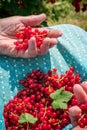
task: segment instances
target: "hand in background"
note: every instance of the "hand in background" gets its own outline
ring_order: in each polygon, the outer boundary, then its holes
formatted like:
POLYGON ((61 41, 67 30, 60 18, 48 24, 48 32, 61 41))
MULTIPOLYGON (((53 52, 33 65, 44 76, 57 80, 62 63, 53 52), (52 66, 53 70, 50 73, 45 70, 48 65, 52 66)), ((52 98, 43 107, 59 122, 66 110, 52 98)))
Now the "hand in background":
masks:
MULTIPOLYGON (((87 102, 87 81, 84 81, 84 83, 83 81, 81 85, 77 84, 74 85, 74 92, 80 104, 85 103, 87 102)), ((70 113, 71 122, 74 128, 72 129, 75 130, 87 130, 87 128, 80 128, 77 124, 77 116, 81 114, 81 110, 78 106, 75 106, 71 107, 69 111, 70 113)))
MULTIPOLYGON (((27 58, 36 57, 38 55, 42 55, 46 53, 49 49, 50 48, 57 44, 57 40, 56 38, 62 35, 61 31, 55 30, 51 30, 50 32, 47 28, 48 33, 48 37, 44 39, 43 43, 40 48, 39 51, 36 45, 36 42, 34 37, 33 37, 29 40, 28 49, 25 51, 17 51, 15 48, 14 42, 18 40, 15 38, 15 34, 18 30, 19 31, 28 26, 34 27, 38 25, 43 22, 46 18, 46 15, 45 14, 41 14, 39 15, 23 16, 14 16, 6 18, 0 19, 0 54, 5 55, 7 55, 13 57, 18 57, 27 58)), ((40 28, 38 29, 42 29, 44 28, 40 28)))

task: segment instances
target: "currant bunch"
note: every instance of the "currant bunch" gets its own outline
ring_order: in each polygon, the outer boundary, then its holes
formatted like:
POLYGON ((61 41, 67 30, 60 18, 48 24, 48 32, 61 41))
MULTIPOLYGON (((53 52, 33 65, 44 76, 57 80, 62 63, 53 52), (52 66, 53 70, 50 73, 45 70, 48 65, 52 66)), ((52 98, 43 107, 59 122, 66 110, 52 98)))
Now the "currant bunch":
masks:
POLYGON ((30 38, 35 37, 36 41, 37 48, 38 47, 40 47, 43 42, 44 38, 47 37, 48 33, 46 29, 45 29, 42 31, 40 31, 40 30, 36 28, 37 29, 33 29, 33 28, 29 26, 27 27, 26 27, 22 30, 17 32, 15 35, 17 39, 17 40, 14 44, 16 45, 15 49, 16 47, 16 50, 26 50, 28 47, 28 43, 30 38))
POLYGON ((87 103, 79 105, 80 108, 82 112, 81 115, 78 116, 78 125, 83 128, 87 127, 87 103))
POLYGON ((81 11, 79 10, 86 11, 87 9, 87 2, 83 3, 84 4, 80 3, 83 1, 81 0, 74 0, 72 3, 72 4, 75 8, 76 13, 77 12, 81 11))
POLYGON ((49 3, 50 1, 53 5, 56 1, 57 0, 48 0, 49 3))
MULTIPOLYGON (((18 82, 22 85, 22 86, 21 90, 13 97, 15 98, 11 100, 4 106, 4 110, 3 114, 5 122, 6 128, 6 130, 45 130, 60 130, 68 124, 70 123, 69 111, 68 111, 70 107, 74 105, 78 105, 77 99, 73 93, 73 85, 77 83, 80 83, 80 75, 78 74, 74 74, 74 68, 72 67, 60 76, 57 73, 57 69, 55 68, 52 70, 50 70, 46 73, 44 73, 40 70, 34 70, 30 73, 27 73, 25 77, 18 82), (53 99, 50 97, 50 93, 51 94, 57 90, 58 90, 63 87, 64 85, 64 91, 68 90, 67 91, 72 93, 73 95, 69 102, 67 102, 68 107, 65 109, 58 108, 56 109, 53 108, 52 103, 53 99), (28 122, 27 119, 28 119, 25 115, 31 114, 35 119, 37 118, 38 120, 34 123, 28 122), (22 123, 18 122, 20 121, 21 114, 23 116, 22 123), (24 123, 24 119, 26 119, 25 121, 24 123)), ((30 121, 33 120, 32 118, 30 121)))

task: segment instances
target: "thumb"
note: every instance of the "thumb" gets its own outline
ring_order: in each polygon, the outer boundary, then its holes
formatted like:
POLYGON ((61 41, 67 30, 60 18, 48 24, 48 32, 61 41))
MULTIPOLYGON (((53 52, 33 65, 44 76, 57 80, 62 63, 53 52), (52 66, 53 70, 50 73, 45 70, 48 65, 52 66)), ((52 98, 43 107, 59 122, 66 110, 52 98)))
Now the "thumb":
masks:
POLYGON ((25 16, 21 17, 21 22, 26 26, 36 26, 43 22, 46 18, 46 15, 43 13, 39 15, 37 15, 25 16))

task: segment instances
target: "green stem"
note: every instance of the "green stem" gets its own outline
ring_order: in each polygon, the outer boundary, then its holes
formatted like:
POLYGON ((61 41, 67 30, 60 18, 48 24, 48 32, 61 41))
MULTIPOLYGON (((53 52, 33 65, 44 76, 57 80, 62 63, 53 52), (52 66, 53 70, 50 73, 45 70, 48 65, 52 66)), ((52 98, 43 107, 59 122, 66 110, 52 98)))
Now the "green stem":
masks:
POLYGON ((27 121, 27 130, 29 130, 29 123, 27 121))

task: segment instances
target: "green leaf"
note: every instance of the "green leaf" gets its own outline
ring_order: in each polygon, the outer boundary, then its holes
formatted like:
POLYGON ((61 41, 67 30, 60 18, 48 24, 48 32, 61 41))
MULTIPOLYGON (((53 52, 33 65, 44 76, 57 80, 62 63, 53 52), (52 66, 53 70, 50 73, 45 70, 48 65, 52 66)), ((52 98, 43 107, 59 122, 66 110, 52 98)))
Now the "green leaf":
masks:
POLYGON ((36 118, 32 115, 28 113, 23 113, 22 115, 21 113, 19 120, 17 121, 21 124, 27 122, 34 124, 38 119, 36 118))
POLYGON ((59 108, 62 109, 66 109, 67 108, 67 104, 65 102, 61 102, 63 101, 58 99, 56 101, 55 99, 52 103, 52 105, 55 110, 59 108))
POLYGON ((64 87, 61 88, 50 94, 50 96, 53 100, 52 105, 54 109, 58 109, 58 108, 62 109, 66 109, 67 107, 67 103, 71 98, 73 94, 71 92, 67 91, 64 90, 64 87))
POLYGON ((71 98, 73 94, 72 93, 68 91, 64 91, 62 94, 62 96, 65 102, 68 102, 71 98))
POLYGON ((63 91, 64 89, 64 87, 61 88, 50 94, 50 96, 52 99, 56 99, 59 98, 59 97, 63 91))

